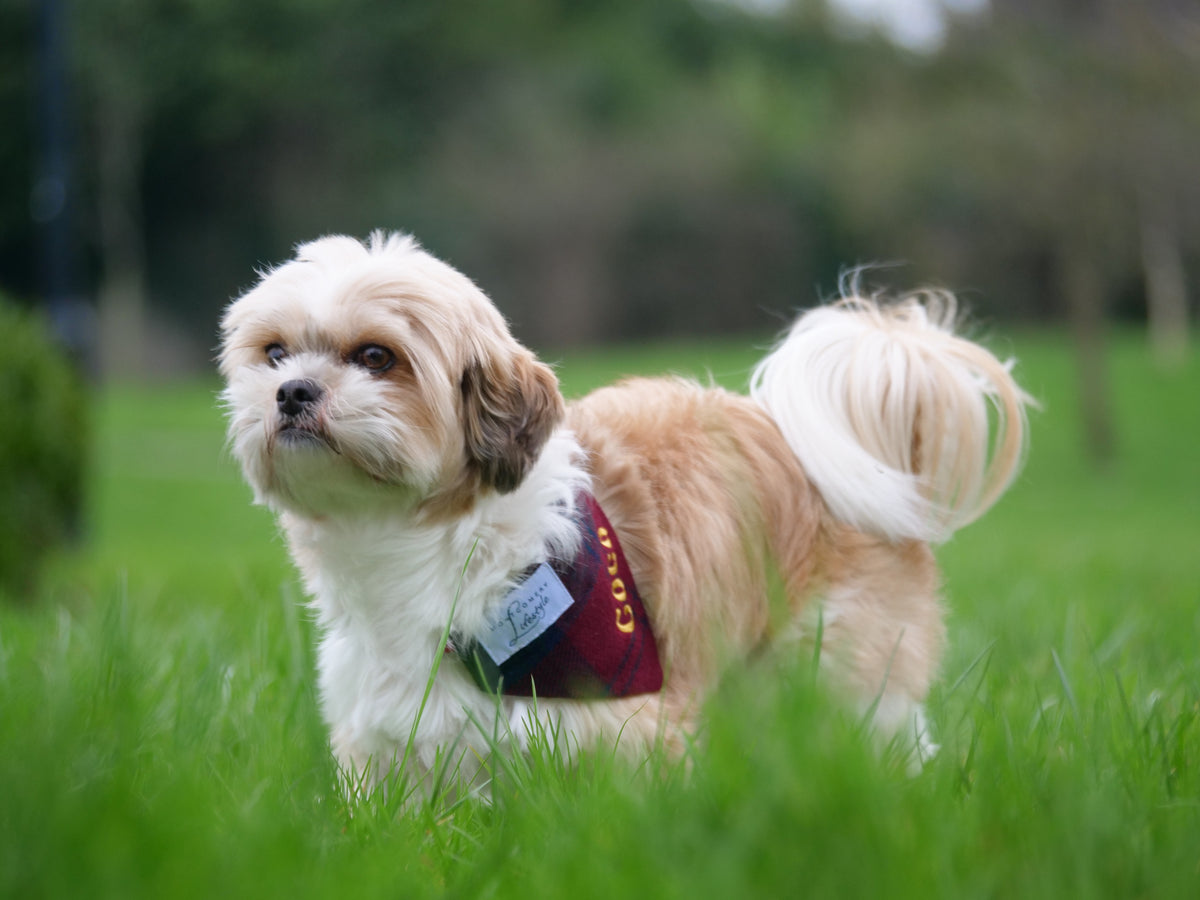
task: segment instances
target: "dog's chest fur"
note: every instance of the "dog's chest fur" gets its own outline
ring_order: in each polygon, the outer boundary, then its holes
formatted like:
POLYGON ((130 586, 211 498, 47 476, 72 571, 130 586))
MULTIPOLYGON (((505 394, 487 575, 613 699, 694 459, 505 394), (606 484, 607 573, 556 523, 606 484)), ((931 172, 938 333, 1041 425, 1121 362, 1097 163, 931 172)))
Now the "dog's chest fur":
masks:
MULTIPOLYGON (((521 572, 550 553, 569 555, 576 537, 569 502, 587 478, 577 464, 579 449, 566 432, 551 440, 541 460, 518 491, 477 505, 471 516, 451 521, 423 522, 404 511, 394 516, 349 516, 319 520, 281 517, 292 554, 303 576, 322 635, 318 651, 319 684, 324 715, 330 726, 336 755, 362 773, 372 764, 387 768, 419 719, 413 753, 424 768, 433 766, 437 750, 457 744, 485 751, 487 742, 479 727, 495 718, 497 699, 479 690, 458 659, 445 655, 445 637, 452 609, 454 630, 471 635, 482 628, 486 611, 505 595, 521 572)), ((527 702, 507 697, 500 700, 500 713, 514 725, 527 713, 527 702)))

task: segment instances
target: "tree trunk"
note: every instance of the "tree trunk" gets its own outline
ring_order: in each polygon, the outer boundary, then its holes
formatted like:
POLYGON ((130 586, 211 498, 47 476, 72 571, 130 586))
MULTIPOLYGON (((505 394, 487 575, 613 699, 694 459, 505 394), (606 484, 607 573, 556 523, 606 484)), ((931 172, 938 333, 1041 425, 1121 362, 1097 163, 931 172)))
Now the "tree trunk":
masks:
POLYGON ((1063 240, 1059 250, 1060 286, 1067 304, 1070 326, 1076 351, 1079 380, 1079 394, 1086 452, 1099 464, 1111 462, 1116 450, 1115 431, 1111 409, 1105 336, 1103 279, 1098 270, 1095 256, 1086 243, 1077 236, 1063 240))
POLYGON ((536 339, 553 346, 570 346, 607 336, 603 319, 607 281, 604 254, 607 245, 598 228, 588 228, 571 222, 546 239, 534 254, 542 257, 537 309, 538 321, 532 330, 536 339))
POLYGON ((101 371, 105 377, 129 378, 143 375, 145 370, 146 266, 142 208, 141 175, 143 156, 142 114, 136 100, 114 93, 99 98, 97 127, 98 197, 102 275, 98 300, 101 371))
POLYGON ((1189 347, 1189 321, 1186 277, 1177 228, 1164 203, 1152 203, 1143 195, 1140 212, 1141 245, 1150 345, 1154 361, 1167 368, 1178 368, 1186 359, 1189 347))

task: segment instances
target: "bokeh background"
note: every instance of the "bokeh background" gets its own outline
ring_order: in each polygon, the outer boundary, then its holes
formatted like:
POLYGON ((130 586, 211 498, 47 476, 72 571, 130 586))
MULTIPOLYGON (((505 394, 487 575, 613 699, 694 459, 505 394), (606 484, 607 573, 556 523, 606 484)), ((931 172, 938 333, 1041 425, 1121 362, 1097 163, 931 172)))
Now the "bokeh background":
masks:
POLYGON ((1196 898, 1200 825, 1200 369, 1193 321, 1200 273, 1200 1, 1181 0, 0 0, 0 898, 601 897, 846 896, 1196 898), (400 816, 397 791, 346 802, 314 686, 316 630, 269 510, 255 507, 224 442, 214 357, 221 308, 297 243, 331 231, 363 236, 375 228, 407 230, 478 281, 574 397, 624 374, 705 374, 735 391, 792 311, 834 294, 845 268, 876 263, 866 281, 898 292, 930 283, 955 289, 971 312, 972 334, 1017 363, 1016 376, 1037 398, 1028 463, 1015 487, 982 522, 939 549, 952 639, 928 708, 941 751, 917 778, 871 752, 861 724, 816 690, 817 658, 762 659, 726 678, 684 763, 652 758, 637 779, 605 750, 563 767, 544 753, 498 762, 496 803, 440 803, 400 816))
POLYGON ((324 233, 406 229, 477 280, 508 315, 520 337, 540 348, 666 336, 772 332, 792 310, 834 293, 844 267, 879 262, 876 279, 898 290, 933 283, 957 289, 983 321, 1070 323, 1086 356, 1111 320, 1147 322, 1164 361, 1185 353, 1190 292, 1200 265, 1200 9, 1189 0, 411 0, 0 0, 0 291, 25 303, 48 304, 68 339, 86 345, 94 370, 125 379, 209 369, 219 309, 251 281, 255 269, 287 256, 294 244, 324 233))

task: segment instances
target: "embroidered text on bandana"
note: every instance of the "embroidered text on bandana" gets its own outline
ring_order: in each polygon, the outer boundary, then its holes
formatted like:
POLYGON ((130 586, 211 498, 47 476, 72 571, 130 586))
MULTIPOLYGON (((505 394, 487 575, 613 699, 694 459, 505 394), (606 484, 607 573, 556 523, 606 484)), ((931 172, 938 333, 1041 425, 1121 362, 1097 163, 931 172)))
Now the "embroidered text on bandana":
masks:
POLYGON ((654 634, 614 529, 592 495, 584 493, 577 498, 577 514, 582 534, 581 548, 573 561, 542 563, 505 598, 504 604, 483 635, 469 647, 457 651, 482 689, 517 696, 587 698, 620 697, 660 691, 663 677, 654 634))

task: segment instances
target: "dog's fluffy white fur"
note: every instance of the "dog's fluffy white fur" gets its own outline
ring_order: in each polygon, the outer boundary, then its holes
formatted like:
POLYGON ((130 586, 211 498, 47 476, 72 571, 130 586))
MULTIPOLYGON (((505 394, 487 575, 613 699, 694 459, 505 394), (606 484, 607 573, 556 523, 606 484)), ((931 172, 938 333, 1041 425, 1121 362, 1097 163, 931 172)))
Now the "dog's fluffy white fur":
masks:
POLYGON ((327 237, 299 247, 294 259, 267 273, 224 314, 221 356, 231 445, 257 498, 276 512, 320 622, 319 689, 335 755, 352 777, 374 783, 402 756, 421 775, 447 763, 474 770, 500 735, 520 745, 537 719, 572 747, 612 741, 636 755, 658 742, 680 749, 723 665, 770 642, 813 641, 820 616, 821 663, 832 682, 872 715, 882 736, 902 735, 918 756, 931 750, 921 707, 945 641, 936 568, 928 545, 981 514, 1012 481, 1024 450, 1026 398, 1003 362, 953 332, 953 298, 937 294, 888 304, 855 297, 805 313, 753 374, 750 398, 679 379, 631 379, 564 405, 553 373, 512 337, 501 315, 472 282, 403 235, 376 233, 364 244, 348 237, 327 237), (487 615, 532 563, 568 555, 578 542, 571 510, 581 488, 591 489, 618 531, 654 628, 666 677, 658 694, 603 700, 494 698, 479 689, 442 640, 452 613, 454 634, 483 634, 487 615), (787 609, 770 608, 769 572, 781 574, 787 609))

